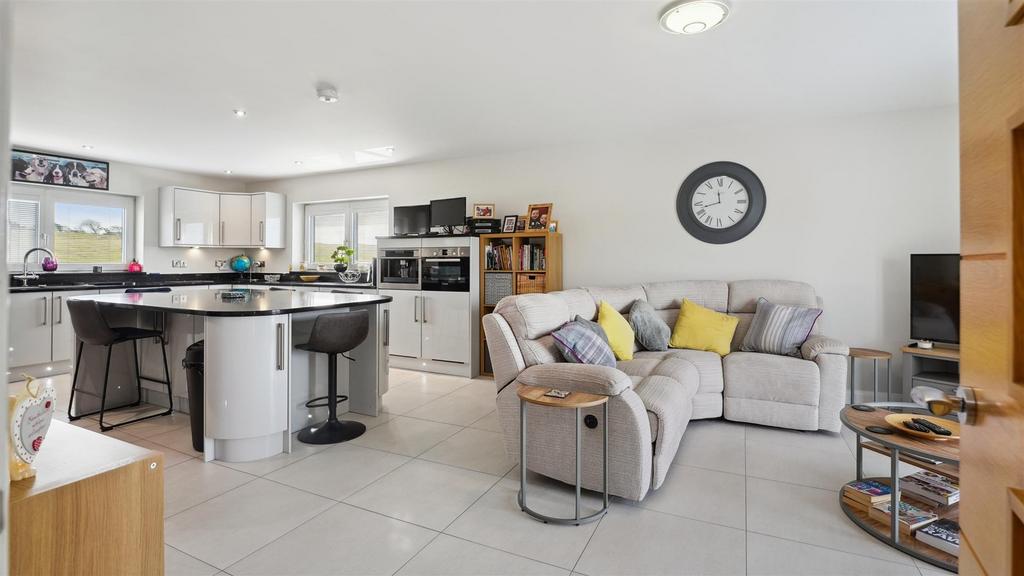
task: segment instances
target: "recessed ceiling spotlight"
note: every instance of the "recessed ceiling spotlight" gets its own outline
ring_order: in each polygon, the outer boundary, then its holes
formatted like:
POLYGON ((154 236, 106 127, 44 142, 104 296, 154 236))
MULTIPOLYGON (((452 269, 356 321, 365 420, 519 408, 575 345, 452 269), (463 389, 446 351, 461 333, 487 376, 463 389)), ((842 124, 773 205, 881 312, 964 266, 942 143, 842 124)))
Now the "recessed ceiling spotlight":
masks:
POLYGON ((234 116, 241 119, 241 118, 245 118, 247 116, 247 112, 243 109, 234 109, 233 112, 234 116))
POLYGON ((395 147, 393 146, 380 147, 362 150, 354 152, 354 162, 359 163, 384 162, 392 159, 395 147))
POLYGON ((297 161, 294 161, 294 165, 299 166, 303 165, 303 161, 299 160, 295 160, 297 161))
POLYGON ((339 98, 337 89, 333 85, 325 83, 321 83, 316 88, 318 100, 325 103, 333 103, 337 102, 339 98))
POLYGON ((81 147, 82 149, 87 150, 92 150, 93 148, 93 146, 86 144, 82 144, 81 147))
POLYGON ((224 170, 224 174, 229 175, 233 174, 232 173, 232 170, 224 170))
POLYGON ((660 22, 662 29, 669 33, 689 35, 701 33, 711 29, 722 23, 728 17, 729 11, 728 5, 718 0, 688 0, 670 5, 661 15, 660 22))

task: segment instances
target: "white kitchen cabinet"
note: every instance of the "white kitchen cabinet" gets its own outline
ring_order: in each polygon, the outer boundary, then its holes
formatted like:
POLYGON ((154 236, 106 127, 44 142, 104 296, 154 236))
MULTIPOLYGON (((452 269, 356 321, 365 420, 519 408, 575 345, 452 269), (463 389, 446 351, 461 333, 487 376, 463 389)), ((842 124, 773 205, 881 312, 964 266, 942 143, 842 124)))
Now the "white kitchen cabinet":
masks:
POLYGON ((419 358, 421 354, 420 291, 380 290, 380 296, 389 296, 393 299, 389 306, 390 324, 389 353, 394 356, 403 356, 413 358, 419 358))
POLYGON ((269 248, 285 248, 284 230, 285 212, 285 203, 283 195, 269 192, 251 194, 252 200, 251 245, 269 248))
POLYGON ((426 359, 448 362, 469 363, 471 351, 470 332, 470 297, 468 292, 445 292, 423 291, 420 295, 420 312, 419 317, 422 334, 422 349, 421 356, 426 359))
POLYGON ((99 290, 85 290, 81 291, 63 291, 51 293, 52 343, 51 361, 55 363, 73 361, 76 349, 76 339, 67 305, 68 299, 77 296, 98 294, 99 290))
POLYGON ((220 195, 216 193, 182 188, 175 188, 173 192, 173 245, 184 246, 213 246, 219 244, 218 237, 220 206, 220 195))
POLYGON ((10 313, 8 325, 8 366, 13 369, 19 367, 51 362, 52 314, 50 292, 10 293, 10 313))
POLYGON ((252 196, 247 194, 219 194, 220 231, 219 244, 223 246, 247 246, 252 245, 252 196))

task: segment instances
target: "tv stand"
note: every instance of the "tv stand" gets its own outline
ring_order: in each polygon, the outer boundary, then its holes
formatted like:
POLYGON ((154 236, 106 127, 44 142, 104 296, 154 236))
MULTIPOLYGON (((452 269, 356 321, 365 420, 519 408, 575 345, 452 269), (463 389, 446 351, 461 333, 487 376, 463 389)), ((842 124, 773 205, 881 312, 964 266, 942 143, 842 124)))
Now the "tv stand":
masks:
POLYGON ((960 352, 958 348, 937 347, 925 349, 910 345, 900 348, 904 355, 903 370, 903 381, 905 388, 905 397, 909 397, 910 390, 916 386, 929 386, 940 389, 945 393, 953 395, 960 382, 960 352))

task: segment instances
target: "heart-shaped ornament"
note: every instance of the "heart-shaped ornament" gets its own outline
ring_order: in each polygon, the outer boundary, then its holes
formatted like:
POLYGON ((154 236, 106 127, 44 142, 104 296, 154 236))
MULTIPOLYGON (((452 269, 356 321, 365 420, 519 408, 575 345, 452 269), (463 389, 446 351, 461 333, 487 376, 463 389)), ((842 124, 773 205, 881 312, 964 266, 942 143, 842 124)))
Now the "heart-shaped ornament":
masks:
POLYGON ((56 392, 51 384, 42 385, 35 396, 28 394, 19 395, 15 400, 11 415, 10 434, 16 457, 28 464, 33 462, 40 449, 51 423, 56 403, 56 392))

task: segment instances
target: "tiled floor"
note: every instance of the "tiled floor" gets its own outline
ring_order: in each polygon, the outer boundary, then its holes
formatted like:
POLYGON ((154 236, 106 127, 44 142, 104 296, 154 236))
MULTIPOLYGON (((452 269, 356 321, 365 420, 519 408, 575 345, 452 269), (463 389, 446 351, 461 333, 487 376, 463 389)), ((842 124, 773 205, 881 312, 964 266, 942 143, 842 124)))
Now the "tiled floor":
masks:
MULTIPOLYGON (((203 463, 189 447, 187 416, 162 417, 119 429, 110 435, 166 453, 166 562, 168 575, 345 574, 517 574, 693 574, 864 575, 889 574, 929 576, 944 574, 879 543, 848 521, 838 507, 838 487, 854 475, 851 438, 833 434, 793 432, 719 421, 693 421, 664 485, 638 504, 615 499, 610 513, 597 523, 579 527, 544 525, 529 518, 517 509, 518 470, 505 456, 494 408, 493 382, 393 370, 391 391, 385 396, 386 413, 377 418, 361 418, 369 431, 352 443, 326 447, 295 444, 295 452, 256 463, 236 464, 203 463)), ((571 488, 536 477, 530 503, 549 514, 570 514, 571 488)), ((887 472, 887 461, 866 452, 867 471, 887 472)), ((54 377, 60 399, 67 398, 68 377, 54 377)), ((79 425, 97 430, 94 420, 77 421, 79 425)))

